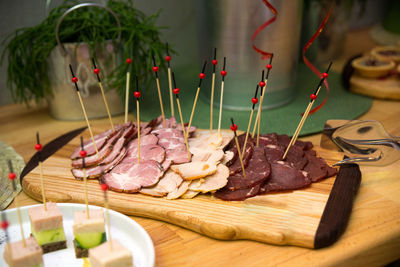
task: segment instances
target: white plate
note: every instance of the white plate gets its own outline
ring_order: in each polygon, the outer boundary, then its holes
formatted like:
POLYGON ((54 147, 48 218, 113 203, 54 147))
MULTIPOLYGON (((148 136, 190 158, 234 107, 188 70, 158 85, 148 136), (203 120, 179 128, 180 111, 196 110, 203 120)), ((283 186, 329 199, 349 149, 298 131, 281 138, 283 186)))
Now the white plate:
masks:
MULTIPOLYGON (((130 218, 116 211, 109 210, 112 238, 117 240, 126 247, 131 250, 135 267, 150 267, 154 266, 155 256, 153 242, 147 233, 140 225, 130 218)), ((67 241, 67 248, 59 251, 44 254, 44 266, 60 267, 63 266, 83 266, 84 261, 75 257, 73 242, 73 232, 72 230, 74 211, 85 210, 85 205, 81 204, 63 203, 57 203, 63 214, 63 223, 67 241)), ((5 211, 8 220, 10 224, 8 231, 11 242, 21 240, 21 236, 18 222, 16 209, 11 209, 5 211)), ((24 233, 26 237, 30 235, 30 222, 28 214, 28 209, 34 206, 26 206, 20 208, 22 217, 24 233)), ((4 250, 4 242, 0 247, 0 266, 6 266, 3 256, 4 250)), ((100 207, 89 205, 90 209, 99 209, 100 207)))

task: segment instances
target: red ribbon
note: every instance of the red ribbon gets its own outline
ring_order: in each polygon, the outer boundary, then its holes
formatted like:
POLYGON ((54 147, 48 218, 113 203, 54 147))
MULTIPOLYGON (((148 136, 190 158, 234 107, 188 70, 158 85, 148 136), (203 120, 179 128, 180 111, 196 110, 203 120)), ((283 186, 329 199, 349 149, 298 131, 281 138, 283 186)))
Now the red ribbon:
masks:
MULTIPOLYGON (((321 78, 322 78, 322 74, 321 73, 307 58, 305 54, 315 40, 319 36, 326 24, 330 16, 333 6, 333 1, 332 1, 326 16, 325 17, 315 33, 314 34, 307 42, 302 51, 302 55, 304 63, 317 75, 321 78)), ((324 86, 325 84, 327 94, 326 94, 325 98, 321 104, 314 108, 309 112, 309 116, 310 115, 316 112, 324 106, 328 99, 329 91, 329 86, 327 81, 325 78, 324 82, 324 86)))
POLYGON ((262 30, 275 21, 278 13, 276 9, 266 0, 262 0, 264 4, 268 7, 273 14, 274 16, 266 22, 257 28, 253 34, 251 40, 252 38, 252 46, 255 51, 260 54, 261 54, 261 59, 266 59, 271 57, 272 55, 272 53, 267 52, 260 49, 254 43, 257 36, 262 30))

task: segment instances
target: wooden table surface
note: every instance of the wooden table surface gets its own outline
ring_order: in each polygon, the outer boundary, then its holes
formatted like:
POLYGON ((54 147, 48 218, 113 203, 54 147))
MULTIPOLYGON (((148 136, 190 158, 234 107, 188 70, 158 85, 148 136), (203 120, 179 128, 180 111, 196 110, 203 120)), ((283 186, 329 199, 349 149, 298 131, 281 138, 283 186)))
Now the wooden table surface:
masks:
MULTIPOLYGON (((156 266, 265 266, 269 265, 328 266, 334 265, 355 266, 380 266, 398 259, 400 254, 400 161, 385 167, 361 167, 363 178, 360 189, 354 203, 353 211, 347 229, 341 238, 333 245, 324 249, 316 250, 287 246, 275 246, 246 240, 234 241, 225 241, 215 240, 176 226, 160 221, 137 217, 131 217, 136 221, 148 232, 154 243, 156 255, 156 266), (373 202, 365 209, 364 196, 372 192, 381 200, 378 205, 373 202), (385 177, 377 179, 374 174, 378 172, 385 177), (388 187, 389 181, 394 185, 388 187)), ((9 144, 27 161, 34 155, 33 142, 36 131, 40 131, 42 144, 47 143, 57 136, 84 125, 84 121, 76 122, 56 121, 49 116, 46 108, 35 107, 28 110, 22 105, 14 104, 0 107, 0 140, 9 144)), ((400 102, 379 100, 374 100, 371 109, 359 119, 380 120, 389 133, 400 136, 400 102)), ((364 42, 359 46, 347 45, 345 51, 348 55, 352 55, 370 47, 373 43, 364 42)), ((18 197, 21 204, 26 205, 39 203, 21 192, 18 197)), ((320 133, 301 139, 312 141, 319 145, 320 133)), ((93 120, 93 124, 107 124, 107 119, 93 120)), ((356 39, 360 36, 365 36, 365 32, 359 31, 352 37, 356 39)), ((115 122, 123 122, 123 116, 113 118, 115 122)), ((15 207, 13 202, 9 208, 15 207)))

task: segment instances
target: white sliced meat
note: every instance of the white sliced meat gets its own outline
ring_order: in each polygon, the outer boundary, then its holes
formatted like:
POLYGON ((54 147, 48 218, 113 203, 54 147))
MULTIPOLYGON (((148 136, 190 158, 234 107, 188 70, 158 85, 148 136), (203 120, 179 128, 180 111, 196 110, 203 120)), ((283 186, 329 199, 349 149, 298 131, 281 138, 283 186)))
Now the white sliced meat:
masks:
POLYGON ((192 181, 189 187, 190 190, 203 193, 215 191, 223 187, 227 184, 229 175, 229 168, 222 164, 217 165, 217 171, 213 174, 202 179, 200 179, 192 181))
POLYGON ((188 189, 189 183, 190 185, 190 181, 183 181, 178 188, 177 188, 173 191, 169 193, 166 197, 168 199, 176 199, 182 196, 188 189))
POLYGON ((194 154, 192 158, 193 163, 194 162, 197 161, 201 161, 205 162, 206 161, 211 162, 217 164, 223 159, 225 154, 224 153, 222 150, 214 150, 206 151, 208 150, 204 150, 202 151, 198 151, 198 153, 194 154))
POLYGON ((180 186, 180 185, 183 181, 183 180, 180 175, 171 170, 168 170, 165 174, 160 180, 157 185, 160 189, 160 191, 164 191, 168 192, 168 193, 173 191, 180 186))
POLYGON ((141 188, 139 192, 146 195, 157 197, 162 197, 167 195, 167 192, 161 192, 155 189, 155 187, 150 187, 148 188, 141 188))
MULTIPOLYGON (((193 191, 189 189, 180 197, 183 199, 189 199, 193 198, 199 194, 200 192, 193 191)), ((190 188, 190 185, 189 186, 190 188)))
POLYGON ((222 164, 226 165, 226 163, 233 159, 234 155, 234 152, 228 150, 228 152, 227 150, 224 154, 224 156, 221 162, 222 164))
POLYGON ((184 180, 192 180, 202 178, 212 174, 216 172, 217 168, 216 164, 211 162, 207 162, 195 161, 197 162, 193 162, 177 165, 172 165, 171 168, 174 172, 178 173, 184 180))

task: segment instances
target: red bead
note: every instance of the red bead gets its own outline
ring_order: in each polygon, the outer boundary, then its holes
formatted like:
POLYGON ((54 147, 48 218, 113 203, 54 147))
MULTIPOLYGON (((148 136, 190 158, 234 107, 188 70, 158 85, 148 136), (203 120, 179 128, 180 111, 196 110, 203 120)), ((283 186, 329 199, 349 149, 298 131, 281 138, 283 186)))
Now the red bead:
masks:
POLYGON ((179 88, 174 88, 173 91, 174 94, 179 94, 180 90, 179 88))
POLYGON ((264 81, 260 81, 259 84, 259 85, 262 89, 266 84, 264 81))
POLYGON ((328 73, 324 73, 323 72, 322 77, 326 79, 328 77, 328 73))
POLYGON ((127 64, 131 64, 132 62, 133 61, 129 58, 127 58, 126 61, 127 64))
POLYGON ((310 98, 312 99, 310 100, 315 100, 317 97, 317 95, 313 94, 311 94, 310 98))
POLYGON ((157 66, 155 66, 151 69, 155 72, 157 72, 159 69, 159 67, 157 66))
POLYGON ((35 147, 34 147, 36 151, 41 151, 42 149, 42 145, 40 144, 35 144, 35 147))
POLYGON ((227 74, 228 73, 224 70, 221 71, 221 76, 226 76, 227 74))
POLYGON ((101 190, 103 191, 107 191, 108 189, 108 185, 104 183, 102 184, 100 184, 101 190))
POLYGON ((101 69, 96 68, 92 71, 96 74, 99 74, 100 70, 101 69))
POLYGON ((271 69, 272 67, 272 65, 271 64, 267 64, 266 67, 267 69, 271 69))
POLYGON ((2 221, 1 223, 1 227, 4 231, 5 230, 7 229, 9 225, 8 221, 2 221))
POLYGON ((135 91, 134 94, 135 99, 136 98, 140 98, 141 97, 141 93, 139 91, 135 91))
POLYGON ((8 178, 11 180, 14 180, 16 178, 16 174, 12 172, 8 174, 8 178))
POLYGON ((87 152, 85 150, 81 150, 79 153, 81 157, 86 157, 87 156, 87 152))
POLYGON ((236 131, 238 127, 236 126, 238 125, 234 124, 230 126, 230 128, 232 131, 236 131))
POLYGON ((204 79, 205 78, 205 74, 204 73, 200 73, 199 76, 200 79, 204 79))
POLYGON ((73 77, 72 80, 73 83, 77 83, 78 82, 78 78, 77 77, 73 77))
POLYGON ((215 59, 213 59, 212 62, 213 65, 217 65, 218 63, 219 62, 215 59))
POLYGON ((165 58, 165 60, 169 62, 171 59, 171 58, 168 54, 165 58))
POLYGON ((254 98, 254 96, 251 101, 252 101, 253 104, 257 104, 258 102, 258 98, 254 98))

